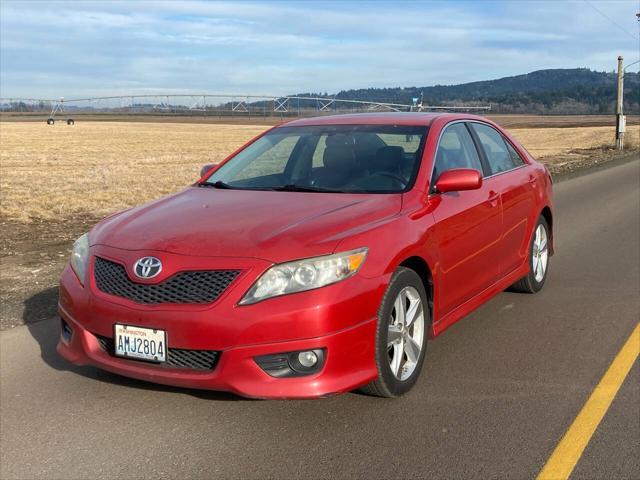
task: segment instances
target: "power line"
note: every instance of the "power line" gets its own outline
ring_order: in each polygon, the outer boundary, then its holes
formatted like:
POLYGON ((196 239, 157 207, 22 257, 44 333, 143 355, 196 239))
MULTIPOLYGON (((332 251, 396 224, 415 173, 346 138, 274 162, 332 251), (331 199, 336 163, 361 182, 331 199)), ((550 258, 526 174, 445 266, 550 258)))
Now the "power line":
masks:
POLYGON ((618 27, 621 31, 631 36, 636 40, 639 38, 628 30, 610 17, 601 10, 598 8, 588 0, 583 0, 584 2, 585 3, 591 7, 602 16, 618 27))

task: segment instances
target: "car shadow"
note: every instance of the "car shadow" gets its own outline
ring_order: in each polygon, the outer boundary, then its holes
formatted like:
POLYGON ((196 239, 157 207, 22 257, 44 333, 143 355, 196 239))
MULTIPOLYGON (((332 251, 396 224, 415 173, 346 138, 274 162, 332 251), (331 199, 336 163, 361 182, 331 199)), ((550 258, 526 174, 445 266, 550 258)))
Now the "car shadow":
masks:
POLYGON ((53 287, 41 291, 24 300, 23 321, 34 340, 38 343, 42 360, 50 367, 59 371, 67 371, 99 381, 126 387, 147 390, 166 392, 177 392, 208 400, 229 401, 251 400, 227 392, 223 392, 189 389, 160 385, 120 376, 91 366, 75 366, 63 358, 57 353, 56 348, 60 333, 60 328, 57 311, 58 287, 53 287))

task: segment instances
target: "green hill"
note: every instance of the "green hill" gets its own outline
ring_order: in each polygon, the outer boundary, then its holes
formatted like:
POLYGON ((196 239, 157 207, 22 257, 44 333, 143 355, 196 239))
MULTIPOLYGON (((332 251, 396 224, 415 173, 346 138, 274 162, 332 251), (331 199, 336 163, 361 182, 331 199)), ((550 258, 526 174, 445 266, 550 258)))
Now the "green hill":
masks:
MULTIPOLYGON (((423 105, 484 105, 491 104, 493 111, 506 113, 577 114, 611 113, 615 110, 617 75, 612 72, 599 72, 584 68, 575 69, 547 69, 510 77, 455 85, 439 85, 424 87, 415 87, 371 88, 340 91, 334 97, 342 99, 411 104, 413 98, 423 96, 423 105)), ((640 113, 640 74, 628 71, 625 75, 625 113, 640 113)))

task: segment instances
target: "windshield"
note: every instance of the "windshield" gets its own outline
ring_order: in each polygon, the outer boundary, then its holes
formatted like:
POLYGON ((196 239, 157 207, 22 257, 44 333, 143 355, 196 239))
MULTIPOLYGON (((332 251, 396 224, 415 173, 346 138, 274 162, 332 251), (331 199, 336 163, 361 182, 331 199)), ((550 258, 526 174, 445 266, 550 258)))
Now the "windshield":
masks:
POLYGON ((250 145, 218 169, 203 185, 222 188, 359 193, 395 193, 407 190, 412 186, 417 172, 427 130, 421 126, 370 125, 326 125, 322 126, 287 127, 274 129, 250 145))

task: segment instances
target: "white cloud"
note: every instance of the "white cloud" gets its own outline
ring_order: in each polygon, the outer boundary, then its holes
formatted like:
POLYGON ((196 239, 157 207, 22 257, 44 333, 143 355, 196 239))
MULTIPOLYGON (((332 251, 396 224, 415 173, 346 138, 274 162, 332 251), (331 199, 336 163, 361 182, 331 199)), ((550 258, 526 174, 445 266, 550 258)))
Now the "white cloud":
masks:
MULTIPOLYGON (((437 83, 451 84, 524 73, 537 69, 585 66, 611 71, 618 53, 636 59, 639 43, 584 2, 382 2, 325 2, 223 3, 201 2, 0 2, 0 95, 9 96, 67 97, 155 91, 222 92, 285 94, 306 91, 328 91, 373 86, 423 86, 437 83)), ((627 30, 637 31, 633 2, 606 2, 607 13, 627 30)))

